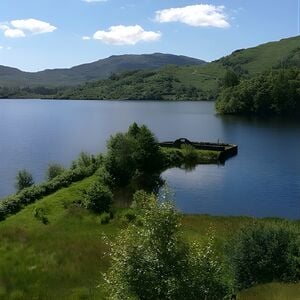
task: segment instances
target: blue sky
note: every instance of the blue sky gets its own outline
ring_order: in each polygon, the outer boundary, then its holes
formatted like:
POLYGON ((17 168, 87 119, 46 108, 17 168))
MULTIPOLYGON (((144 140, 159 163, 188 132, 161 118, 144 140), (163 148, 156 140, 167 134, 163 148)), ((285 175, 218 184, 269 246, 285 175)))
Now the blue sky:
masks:
POLYGON ((35 71, 48 68, 69 67, 114 55, 129 53, 137 54, 158 52, 169 53, 191 56, 210 61, 228 54, 237 49, 250 47, 266 42, 297 35, 298 31, 298 0, 222 0, 214 1, 172 0, 65 0, 0 0, 0 65, 12 66, 29 71, 35 71))

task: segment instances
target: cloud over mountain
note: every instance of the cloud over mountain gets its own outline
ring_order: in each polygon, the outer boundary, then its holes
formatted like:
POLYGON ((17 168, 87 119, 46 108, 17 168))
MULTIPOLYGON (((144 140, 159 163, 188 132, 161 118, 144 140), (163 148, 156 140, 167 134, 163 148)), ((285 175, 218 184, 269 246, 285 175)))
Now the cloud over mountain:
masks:
MULTIPOLYGON (((93 38, 94 40, 98 40, 102 41, 107 44, 116 45, 134 45, 141 41, 148 42, 155 41, 159 40, 161 36, 161 32, 148 31, 144 30, 140 25, 129 26, 120 25, 116 26, 112 26, 106 31, 100 30, 94 33, 93 38)), ((90 38, 86 36, 82 39, 87 40, 90 38)))

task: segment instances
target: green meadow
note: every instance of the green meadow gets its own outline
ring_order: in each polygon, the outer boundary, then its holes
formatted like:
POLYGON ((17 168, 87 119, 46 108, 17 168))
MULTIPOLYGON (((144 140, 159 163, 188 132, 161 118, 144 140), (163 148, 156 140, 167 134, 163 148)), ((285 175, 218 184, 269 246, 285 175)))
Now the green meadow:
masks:
MULTIPOLYGON (((114 217, 109 224, 101 225, 100 216, 76 205, 74 201, 81 200, 83 196, 83 190, 96 180, 97 176, 91 176, 40 200, 26 207, 18 213, 9 217, 0 223, 0 299, 106 299, 102 286, 102 273, 106 271, 110 264, 105 252, 110 251, 103 239, 104 235, 110 239, 114 239, 120 231, 128 225, 127 209, 114 208, 114 217), (49 221, 47 225, 34 217, 35 208, 43 208, 49 221)), ((288 222, 283 220, 267 219, 256 220, 248 217, 216 217, 205 215, 182 215, 182 228, 186 239, 206 242, 206 234, 213 229, 216 239, 216 245, 221 252, 225 241, 242 226, 251 226, 254 221, 261 222, 288 222)), ((282 284, 273 283, 248 289, 239 295, 237 299, 268 299, 272 300, 299 299, 300 284, 282 284)))

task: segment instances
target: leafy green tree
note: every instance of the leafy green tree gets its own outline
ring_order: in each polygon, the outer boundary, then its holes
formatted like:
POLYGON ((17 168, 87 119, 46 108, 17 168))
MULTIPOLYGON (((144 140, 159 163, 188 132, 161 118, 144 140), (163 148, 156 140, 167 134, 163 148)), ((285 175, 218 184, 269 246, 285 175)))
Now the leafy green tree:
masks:
POLYGON ((118 133, 110 138, 107 145, 108 151, 105 164, 107 170, 114 180, 115 186, 124 186, 130 183, 133 177, 146 175, 147 176, 158 172, 162 166, 163 157, 156 139, 152 132, 144 125, 140 127, 134 122, 129 128, 127 133, 118 133))
POLYGON ((95 182, 85 191, 84 200, 84 204, 86 208, 91 210, 97 213, 109 212, 112 202, 112 198, 113 196, 109 188, 101 183, 102 182, 95 182))
POLYGON ((223 81, 223 86, 226 88, 233 87, 239 84, 239 78, 237 74, 232 70, 228 69, 225 74, 223 81))
MULTIPOLYGON (((86 152, 81 152, 79 156, 76 160, 72 162, 72 166, 71 167, 72 169, 79 168, 86 168, 96 163, 97 162, 97 158, 93 155, 90 154, 86 152)), ((98 158, 99 159, 101 159, 102 158, 98 158)))
POLYGON ((105 165, 108 172, 111 175, 114 185, 119 186, 124 186, 128 184, 133 176, 136 169, 136 162, 134 156, 137 146, 136 140, 130 135, 121 133, 117 133, 116 135, 110 138, 107 145, 108 151, 105 162, 105 165))
POLYGON ((166 299, 178 300, 185 299, 193 300, 204 299, 224 299, 228 291, 228 287, 223 275, 222 265, 214 253, 212 241, 203 247, 196 243, 190 245, 184 240, 180 231, 179 216, 170 202, 160 203, 152 196, 148 197, 148 201, 145 201, 145 194, 140 192, 136 197, 141 197, 141 199, 134 199, 138 214, 139 225, 131 224, 111 245, 110 255, 112 264, 110 270, 104 276, 106 284, 108 299, 120 300, 133 299, 149 300, 166 299))
POLYGON ((221 113, 226 114, 251 114, 264 116, 265 115, 300 115, 300 71, 296 68, 288 68, 290 69, 273 70, 259 75, 253 78, 242 80, 238 85, 229 87, 224 86, 219 95, 216 105, 217 110, 221 113))
POLYGON ((247 288, 254 285, 276 281, 296 281, 300 279, 300 254, 299 231, 286 224, 278 225, 279 224, 270 225, 256 224, 241 230, 228 245, 228 254, 233 268, 235 272, 236 281, 239 288, 247 288))
POLYGON ((65 170, 65 169, 62 165, 55 163, 51 163, 53 164, 49 164, 48 167, 46 177, 49 181, 53 179, 64 172, 65 170))
POLYGON ((34 183, 33 179, 32 174, 27 171, 28 170, 22 169, 24 170, 19 171, 16 176, 16 182, 15 186, 17 191, 18 192, 24 189, 25 188, 32 186, 34 183))

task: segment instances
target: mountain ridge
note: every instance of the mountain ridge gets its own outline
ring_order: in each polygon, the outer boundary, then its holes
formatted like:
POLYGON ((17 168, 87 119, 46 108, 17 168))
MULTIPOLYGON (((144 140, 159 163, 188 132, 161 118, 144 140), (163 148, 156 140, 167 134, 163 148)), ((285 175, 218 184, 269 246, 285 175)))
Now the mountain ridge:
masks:
POLYGON ((175 67, 164 67, 154 72, 142 71, 135 73, 123 73, 113 80, 107 79, 96 82, 88 83, 75 89, 71 89, 59 96, 59 98, 76 99, 126 99, 155 100, 215 100, 217 96, 225 74, 229 70, 233 71, 242 79, 252 78, 264 72, 274 69, 289 67, 300 67, 300 36, 298 36, 270 42, 246 49, 238 49, 230 54, 210 63, 198 65, 175 67))
POLYGON ((18 87, 35 86, 41 85, 48 86, 72 86, 85 83, 85 82, 107 78, 113 73, 119 73, 124 71, 128 71, 140 69, 155 69, 160 68, 166 65, 172 64, 180 66, 187 65, 199 65, 207 63, 202 60, 181 55, 158 53, 154 53, 152 54, 135 54, 113 55, 107 58, 97 60, 97 61, 74 66, 70 68, 47 69, 45 70, 34 72, 28 72, 6 66, 0 65, 0 86, 18 87))

